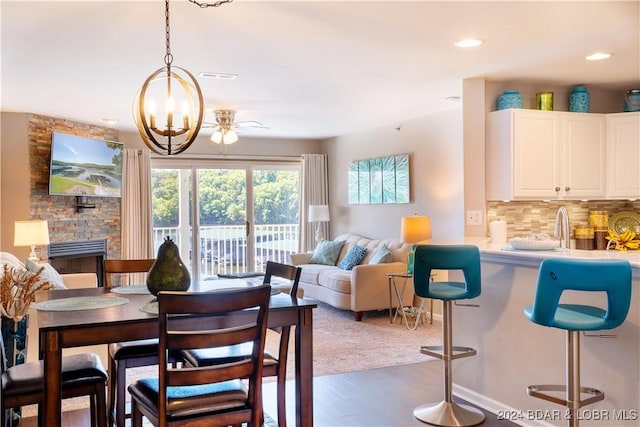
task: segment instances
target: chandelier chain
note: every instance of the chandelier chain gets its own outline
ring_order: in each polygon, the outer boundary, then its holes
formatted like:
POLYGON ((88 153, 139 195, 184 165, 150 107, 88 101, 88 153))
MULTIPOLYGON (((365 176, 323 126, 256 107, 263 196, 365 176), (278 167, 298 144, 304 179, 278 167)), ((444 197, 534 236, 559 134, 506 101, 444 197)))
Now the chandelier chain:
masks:
POLYGON ((169 4, 169 0, 165 0, 165 22, 166 48, 165 63, 169 69, 173 59, 171 52, 170 41, 170 23, 169 4))
POLYGON ((216 7, 218 7, 222 5, 222 4, 229 3, 233 2, 233 0, 219 0, 212 3, 203 2, 199 2, 196 0, 187 0, 190 2, 194 4, 195 4, 201 8, 216 7))

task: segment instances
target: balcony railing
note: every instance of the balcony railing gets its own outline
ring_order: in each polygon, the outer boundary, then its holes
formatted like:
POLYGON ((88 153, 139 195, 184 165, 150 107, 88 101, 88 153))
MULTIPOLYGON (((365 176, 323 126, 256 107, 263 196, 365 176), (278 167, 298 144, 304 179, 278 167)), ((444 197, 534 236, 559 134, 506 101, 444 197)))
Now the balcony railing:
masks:
MULTIPOLYGON (((298 251, 298 244, 299 228, 298 224, 265 224, 253 226, 251 237, 254 239, 253 245, 255 249, 253 255, 254 265, 249 267, 246 250, 247 246, 247 238, 245 234, 245 227, 241 225, 221 226, 199 226, 200 254, 200 278, 214 275, 253 271, 262 272, 268 260, 284 263, 290 263, 290 254, 298 251)), ((192 251, 190 247, 191 238, 191 227, 154 227, 153 232, 155 253, 166 237, 170 237, 178 245, 183 261, 191 260, 192 251)))

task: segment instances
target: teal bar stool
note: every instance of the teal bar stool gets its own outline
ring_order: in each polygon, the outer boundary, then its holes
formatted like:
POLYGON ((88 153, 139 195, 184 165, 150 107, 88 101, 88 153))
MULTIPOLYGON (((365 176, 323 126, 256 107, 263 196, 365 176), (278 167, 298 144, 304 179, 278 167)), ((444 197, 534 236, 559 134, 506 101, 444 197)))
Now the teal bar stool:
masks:
POLYGON ((420 348, 421 353, 443 360, 444 370, 444 400, 438 403, 421 405, 414 410, 414 416, 421 421, 438 426, 472 426, 482 423, 485 417, 482 411, 468 405, 459 404, 452 401, 452 360, 476 355, 476 349, 452 345, 452 301, 475 298, 481 294, 481 273, 479 248, 471 245, 421 245, 416 248, 414 266, 414 283, 415 293, 421 297, 442 300, 442 314, 443 346, 424 346, 420 348), (430 282, 431 270, 462 270, 465 282, 430 282))
POLYGON ((534 324, 567 330, 566 353, 566 385, 532 385, 527 388, 528 395, 566 406, 569 412, 568 423, 569 427, 578 427, 579 421, 576 412, 579 408, 604 399, 604 393, 597 389, 580 386, 580 332, 615 329, 625 321, 630 306, 631 294, 632 272, 629 262, 622 260, 586 260, 551 258, 543 261, 540 266, 533 305, 526 308, 524 313, 534 324), (606 292, 607 309, 587 305, 560 303, 563 291, 606 292), (558 397, 564 392, 565 399, 558 397))

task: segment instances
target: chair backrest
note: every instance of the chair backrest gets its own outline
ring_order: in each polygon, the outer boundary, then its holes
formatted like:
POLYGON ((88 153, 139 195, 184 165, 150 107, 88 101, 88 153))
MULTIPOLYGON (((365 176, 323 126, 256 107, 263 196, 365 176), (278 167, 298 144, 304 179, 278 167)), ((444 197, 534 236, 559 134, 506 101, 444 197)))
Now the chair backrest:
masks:
POLYGON ((105 282, 105 288, 110 289, 114 283, 112 275, 118 274, 135 273, 148 273, 156 259, 127 259, 125 260, 122 259, 118 260, 104 260, 105 282))
POLYGON ((623 323, 626 318, 630 306, 632 282, 632 269, 630 263, 625 260, 590 260, 551 258, 541 261, 530 320, 536 323, 547 326, 554 326, 554 317, 563 292, 567 290, 576 291, 605 292, 608 306, 604 315, 604 329, 612 329, 623 323))
POLYGON ((270 294, 270 285, 260 285, 255 287, 200 293, 173 292, 162 291, 158 293, 159 319, 159 416, 166 414, 167 402, 167 387, 174 387, 217 383, 237 379, 248 380, 248 398, 242 411, 245 415, 250 413, 255 425, 260 425, 262 414, 262 399, 261 395, 264 351, 270 294), (175 368, 169 362, 169 355, 184 349, 216 348, 243 344, 248 343, 252 345, 252 353, 230 363, 201 367, 175 368), (232 315, 232 319, 226 318, 220 321, 222 315, 232 315))
MULTIPOLYGON (((416 249, 414 260, 414 288, 417 295, 423 298, 430 298, 434 296, 430 293, 431 279, 431 270, 461 270, 464 275, 465 282, 443 282, 465 288, 464 296, 458 295, 455 299, 466 298, 473 298, 479 296, 481 292, 481 278, 480 255, 478 247, 473 245, 419 245, 416 249)), ((436 299, 443 299, 441 295, 437 295, 436 299)))
POLYGON ((291 286, 289 294, 295 297, 298 293, 299 280, 303 268, 291 265, 278 263, 271 261, 267 261, 267 262, 263 284, 271 284, 271 279, 273 276, 285 279, 291 281, 291 286))

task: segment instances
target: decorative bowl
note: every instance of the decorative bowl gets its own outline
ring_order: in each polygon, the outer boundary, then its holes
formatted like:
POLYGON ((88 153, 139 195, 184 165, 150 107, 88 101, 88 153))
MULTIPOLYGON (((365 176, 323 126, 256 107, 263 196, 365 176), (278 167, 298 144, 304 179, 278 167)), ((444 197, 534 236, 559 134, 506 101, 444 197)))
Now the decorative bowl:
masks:
POLYGON ((527 238, 519 237, 516 237, 509 239, 509 243, 514 249, 525 250, 551 250, 555 249, 559 247, 559 240, 539 240, 527 238))

